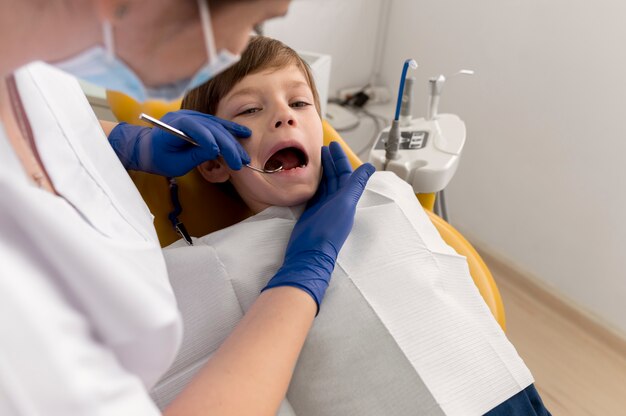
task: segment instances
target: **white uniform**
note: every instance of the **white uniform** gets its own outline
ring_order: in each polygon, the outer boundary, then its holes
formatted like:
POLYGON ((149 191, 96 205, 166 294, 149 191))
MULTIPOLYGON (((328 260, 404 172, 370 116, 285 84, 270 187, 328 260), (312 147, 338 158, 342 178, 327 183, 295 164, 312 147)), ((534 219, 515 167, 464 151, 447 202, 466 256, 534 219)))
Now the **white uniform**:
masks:
POLYGON ((181 322, 149 211, 112 150, 78 84, 73 78, 45 64, 35 63, 16 72, 17 85, 42 161, 59 196, 42 191, 28 181, 0 124, 0 415, 154 415, 159 413, 147 393, 174 360, 182 334, 181 322))

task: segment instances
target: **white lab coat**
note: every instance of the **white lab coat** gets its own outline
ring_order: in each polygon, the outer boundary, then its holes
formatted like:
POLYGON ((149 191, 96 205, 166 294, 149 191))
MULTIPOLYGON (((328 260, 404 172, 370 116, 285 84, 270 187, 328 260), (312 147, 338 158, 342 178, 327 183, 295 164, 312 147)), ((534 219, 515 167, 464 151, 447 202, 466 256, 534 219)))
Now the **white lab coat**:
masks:
POLYGON ((181 322, 149 211, 112 150, 78 84, 73 78, 45 64, 35 63, 16 72, 16 81, 42 160, 59 196, 42 191, 28 181, 0 125, 0 415, 150 415, 159 414, 147 393, 174 360, 182 334, 181 322))

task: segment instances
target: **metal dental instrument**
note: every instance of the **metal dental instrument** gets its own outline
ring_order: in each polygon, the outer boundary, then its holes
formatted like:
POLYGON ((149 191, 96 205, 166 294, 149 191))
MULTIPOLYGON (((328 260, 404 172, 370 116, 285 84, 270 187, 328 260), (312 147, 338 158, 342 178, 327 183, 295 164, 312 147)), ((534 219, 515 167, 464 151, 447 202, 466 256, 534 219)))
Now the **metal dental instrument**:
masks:
MULTIPOLYGON (((172 134, 196 146, 200 146, 196 141, 182 131, 175 128, 163 122, 144 113, 140 113, 139 119, 147 122, 155 127, 159 128, 172 134)), ((284 170, 282 165, 275 169, 269 170, 264 169, 255 167, 249 164, 243 165, 255 171, 268 174, 277 173, 284 170)))
POLYGON ((139 119, 147 122, 155 127, 159 128, 172 134, 196 146, 201 146, 189 136, 183 132, 167 124, 144 113, 140 113, 139 119))
POLYGON ((244 165, 254 171, 258 171, 257 172, 269 174, 276 173, 280 172, 284 170, 282 165, 277 168, 272 170, 268 170, 255 167, 249 164, 244 165))

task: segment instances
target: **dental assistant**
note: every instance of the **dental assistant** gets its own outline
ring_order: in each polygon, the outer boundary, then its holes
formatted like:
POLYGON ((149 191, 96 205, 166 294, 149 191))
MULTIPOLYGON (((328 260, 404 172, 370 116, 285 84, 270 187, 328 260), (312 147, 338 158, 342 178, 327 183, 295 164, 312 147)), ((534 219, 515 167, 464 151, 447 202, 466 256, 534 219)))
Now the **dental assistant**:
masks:
MULTIPOLYGON (((169 97, 200 83, 229 65, 246 44, 252 26, 287 11, 289 0, 65 0, 0 0, 0 316, 0 415, 159 415, 148 392, 174 359, 183 331, 150 213, 120 163, 74 78, 58 68, 140 98, 169 97)), ((318 195, 294 229, 282 266, 230 336, 165 414, 274 414, 285 394, 295 362, 323 296, 338 253, 352 225, 355 206, 373 169, 366 165, 352 174, 344 154, 335 154, 325 159, 325 172, 318 195)), ((125 164, 136 163, 137 168, 153 172, 222 155, 235 166, 247 161, 230 133, 246 135, 239 127, 202 119, 193 114, 175 113, 175 117, 198 131, 196 138, 214 146, 212 154, 190 155, 184 146, 166 146, 170 139, 145 130, 125 130, 110 140, 122 149, 133 142, 125 164)))

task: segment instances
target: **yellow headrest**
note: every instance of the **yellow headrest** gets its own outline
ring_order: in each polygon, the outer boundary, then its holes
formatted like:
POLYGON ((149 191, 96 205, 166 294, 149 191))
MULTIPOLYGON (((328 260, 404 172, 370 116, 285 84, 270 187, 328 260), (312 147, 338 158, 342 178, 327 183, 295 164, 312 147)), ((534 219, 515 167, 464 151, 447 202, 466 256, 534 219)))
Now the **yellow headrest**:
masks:
MULTIPOLYGON (((184 176, 177 178, 179 198, 183 211, 178 217, 185 225, 190 235, 198 237, 234 224, 248 217, 251 213, 240 200, 229 195, 217 186, 208 182, 194 169, 184 176)), ((163 177, 145 173, 131 171, 130 175, 155 218, 154 224, 162 247, 168 245, 181 238, 173 229, 167 215, 173 210, 168 181, 163 177)), ((139 114, 143 112, 160 119, 166 113, 180 108, 180 101, 170 103, 162 102, 139 103, 126 95, 114 92, 107 92, 107 98, 112 111, 119 121, 123 121, 133 124, 140 124, 139 114)), ((326 145, 332 141, 339 141, 353 166, 357 167, 362 163, 332 127, 324 120, 323 125, 324 141, 326 145)))
POLYGON ((119 92, 106 90, 106 97, 111 110, 119 122, 126 122, 132 124, 151 126, 138 118, 141 113, 145 113, 159 119, 169 112, 179 110, 181 105, 182 99, 177 100, 170 102, 156 100, 148 101, 141 103, 126 95, 119 92))

